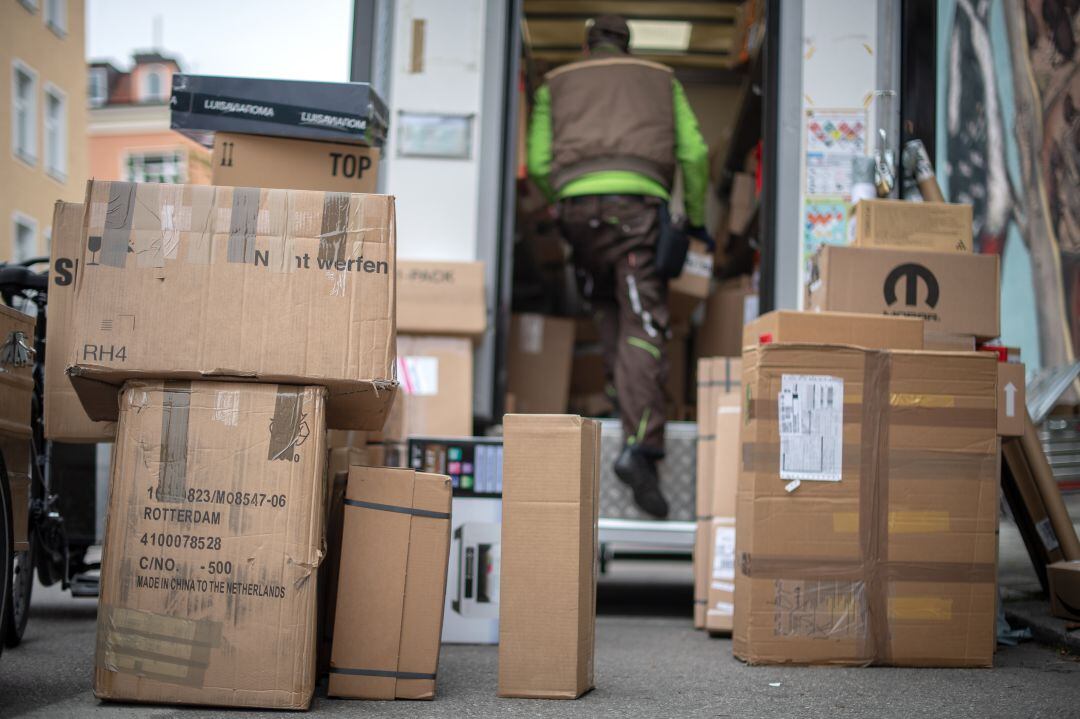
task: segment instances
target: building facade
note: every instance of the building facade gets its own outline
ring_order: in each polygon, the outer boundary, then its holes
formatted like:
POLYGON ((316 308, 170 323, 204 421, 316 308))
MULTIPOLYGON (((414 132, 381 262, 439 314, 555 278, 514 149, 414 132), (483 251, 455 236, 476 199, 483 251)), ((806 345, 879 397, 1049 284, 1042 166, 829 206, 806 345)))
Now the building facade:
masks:
POLYGON ((135 53, 131 70, 124 73, 108 62, 91 62, 88 69, 89 123, 89 174, 96 179, 148 182, 207 184, 210 180, 210 155, 206 148, 170 129, 169 99, 173 74, 180 71, 178 61, 157 52, 135 53))
POLYGON ((7 147, 0 154, 0 261, 21 260, 48 254, 54 203, 58 200, 82 201, 87 176, 84 0, 0 0, 0 139, 7 147))

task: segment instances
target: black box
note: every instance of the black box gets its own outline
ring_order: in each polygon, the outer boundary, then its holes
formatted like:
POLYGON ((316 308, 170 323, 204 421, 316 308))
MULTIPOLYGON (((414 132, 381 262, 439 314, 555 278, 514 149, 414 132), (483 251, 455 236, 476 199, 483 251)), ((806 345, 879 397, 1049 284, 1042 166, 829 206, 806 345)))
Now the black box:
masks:
POLYGON ((389 110, 368 83, 332 83, 174 74, 170 101, 171 127, 206 145, 213 131, 266 135, 300 139, 345 142, 381 147, 385 141, 389 110))
POLYGON ((497 437, 411 437, 408 441, 408 466, 418 471, 446 475, 451 477, 453 497, 502 497, 502 466, 503 452, 502 439, 497 437))

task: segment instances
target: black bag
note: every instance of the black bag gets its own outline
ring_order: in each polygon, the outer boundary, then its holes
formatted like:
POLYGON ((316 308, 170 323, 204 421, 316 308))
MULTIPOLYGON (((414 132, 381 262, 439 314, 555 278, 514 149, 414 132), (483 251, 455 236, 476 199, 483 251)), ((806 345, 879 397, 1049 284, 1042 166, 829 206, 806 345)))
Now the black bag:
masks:
POLYGON ((685 222, 682 218, 673 219, 665 202, 659 207, 659 233, 656 250, 656 265, 658 274, 665 279, 672 279, 680 275, 686 260, 689 247, 689 238, 686 233, 685 222))

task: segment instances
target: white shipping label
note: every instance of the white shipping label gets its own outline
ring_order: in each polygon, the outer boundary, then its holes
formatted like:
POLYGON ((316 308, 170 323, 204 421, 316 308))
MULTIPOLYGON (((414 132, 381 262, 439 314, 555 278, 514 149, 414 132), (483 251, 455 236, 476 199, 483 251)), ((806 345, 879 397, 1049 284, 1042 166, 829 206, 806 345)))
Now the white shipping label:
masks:
POLYGON ((1052 552, 1058 549, 1060 546, 1058 539, 1048 516, 1034 525, 1047 553, 1052 552))
POLYGON ((715 527, 714 548, 714 557, 712 577, 717 580, 733 580, 735 575, 735 527, 722 527, 715 527))
POLYGON ((714 603, 714 605, 707 610, 707 614, 711 616, 733 616, 734 612, 734 605, 730 602, 721 602, 723 601, 714 603))
POLYGON ((522 315, 519 320, 520 337, 519 339, 521 352, 525 354, 541 354, 543 349, 543 328, 544 318, 540 315, 522 315))
POLYGON ((685 263, 683 269, 683 274, 707 278, 711 278, 713 267, 713 258, 711 254, 692 251, 688 251, 685 263))
POLYGON ((843 446, 843 380, 837 377, 804 375, 783 375, 778 401, 778 413, 780 440, 780 479, 787 480, 839 481, 841 477, 843 446))
POLYGON ((749 324, 759 316, 759 296, 755 294, 745 296, 743 306, 743 325, 749 324))
POLYGON ((215 407, 213 417, 214 420, 231 427, 237 426, 239 413, 239 391, 223 391, 216 391, 215 400, 215 407))
POLYGON ((401 388, 407 395, 424 396, 438 395, 439 384, 438 379, 438 358, 433 356, 400 356, 397 358, 398 378, 401 388))

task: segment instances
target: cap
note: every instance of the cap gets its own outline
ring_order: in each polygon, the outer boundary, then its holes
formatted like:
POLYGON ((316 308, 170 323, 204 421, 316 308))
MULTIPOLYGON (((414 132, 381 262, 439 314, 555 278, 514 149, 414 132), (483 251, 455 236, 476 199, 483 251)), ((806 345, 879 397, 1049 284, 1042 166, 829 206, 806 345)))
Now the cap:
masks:
POLYGON ((618 37, 623 40, 623 45, 628 45, 630 37, 630 29, 625 19, 620 16, 611 14, 604 14, 596 17, 588 28, 587 32, 587 36, 591 38, 596 34, 601 34, 618 37))

